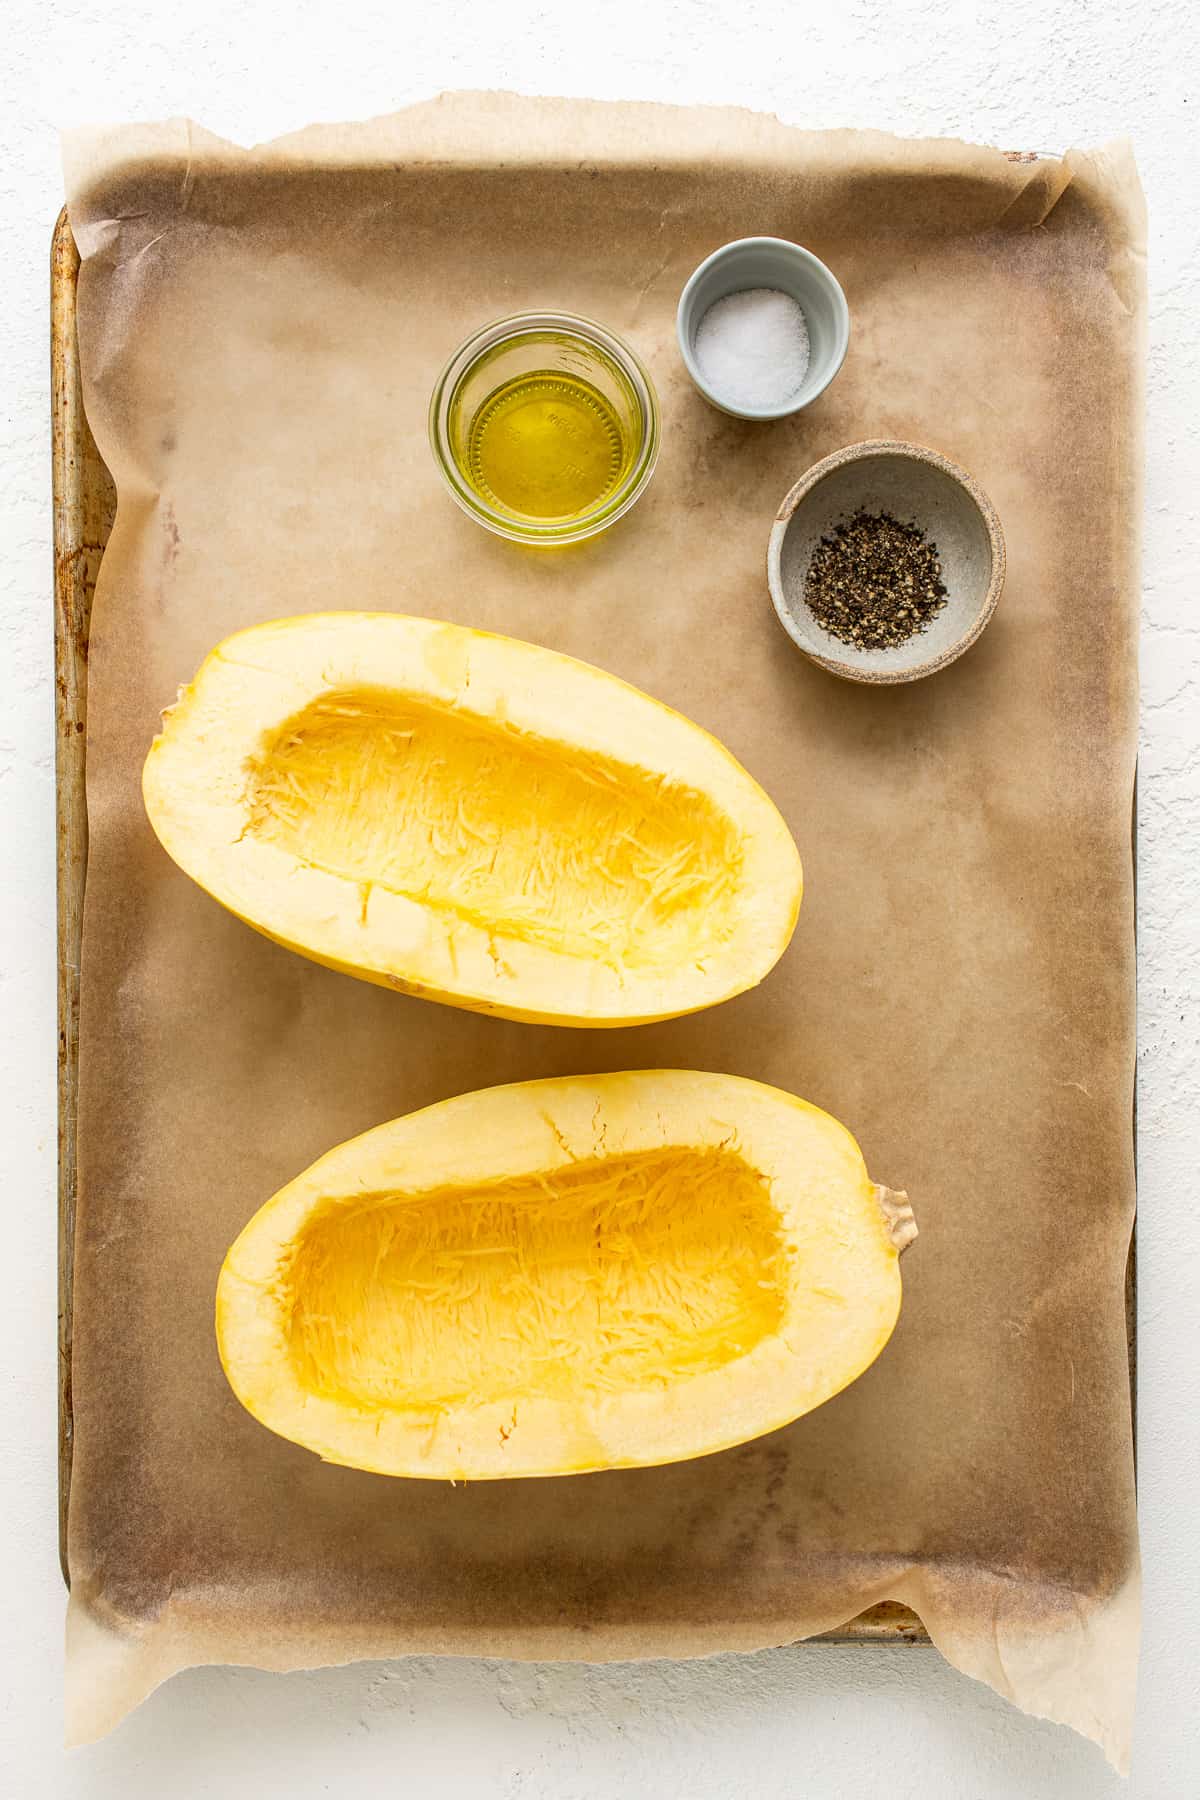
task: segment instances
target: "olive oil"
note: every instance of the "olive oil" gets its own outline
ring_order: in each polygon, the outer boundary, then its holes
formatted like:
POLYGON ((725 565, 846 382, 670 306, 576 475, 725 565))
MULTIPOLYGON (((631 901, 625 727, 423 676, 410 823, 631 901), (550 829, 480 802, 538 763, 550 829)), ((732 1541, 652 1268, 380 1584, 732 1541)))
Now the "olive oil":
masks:
POLYGON ((469 424, 465 475, 489 504, 533 520, 567 519, 588 513, 622 483, 635 455, 617 412, 597 387, 572 371, 561 369, 527 372, 503 384, 483 401, 469 424))

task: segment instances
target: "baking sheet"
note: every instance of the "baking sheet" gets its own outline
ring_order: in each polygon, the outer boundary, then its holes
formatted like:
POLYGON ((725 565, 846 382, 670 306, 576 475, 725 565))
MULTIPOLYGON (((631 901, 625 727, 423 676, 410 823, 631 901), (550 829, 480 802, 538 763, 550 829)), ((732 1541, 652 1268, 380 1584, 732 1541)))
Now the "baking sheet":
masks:
POLYGON ((112 480, 96 448, 83 407, 76 332, 78 254, 64 208, 56 225, 51 248, 51 422, 53 489, 56 766, 56 822, 58 1025, 58 1190, 59 1546, 63 1572, 67 1573, 66 1533, 73 1444, 72 1350, 74 1233, 77 1178, 77 1109, 80 965, 87 850, 86 771, 87 660, 91 609, 97 575, 116 509, 112 480))
POLYGON ((68 151, 88 411, 123 497, 93 625, 76 1308, 76 1458, 69 1533, 73 1730, 93 1734, 182 1663, 224 1658, 280 1666, 427 1649, 596 1657, 754 1647, 827 1628, 875 1599, 915 1604, 946 1654, 1031 1709, 1068 1720, 1125 1755, 1135 1646, 1136 1562, 1121 1290, 1131 1214, 1132 942, 1128 824, 1133 745, 1135 558, 1140 459, 1141 211, 1131 163, 1120 149, 1028 166, 961 145, 793 132, 748 116, 458 97, 361 129, 324 128, 247 155, 184 125, 76 137, 68 151), (211 1342, 211 1289, 225 1244, 265 1196, 327 1145, 396 1112, 492 1079, 659 1062, 725 1068, 805 1092, 853 1125, 877 1178, 910 1186, 923 1219, 898 1337, 870 1375, 817 1414, 759 1444, 679 1468, 452 1492, 325 1468, 252 1425, 225 1389, 211 1342), (761 990, 699 1019, 595 1037, 487 1021, 385 995, 291 958, 236 925, 165 862, 139 812, 136 776, 159 709, 219 635, 260 617, 336 604, 396 606, 537 638, 633 678, 721 734, 788 814, 806 858, 808 893, 794 947, 761 990), (896 434, 934 443, 975 470, 1008 526, 1011 579, 997 619, 972 655, 923 688, 864 696, 802 664, 770 618, 761 560, 773 507, 807 462, 853 437, 896 434), (610 537, 570 553, 532 555, 485 538, 443 498, 423 440, 424 401, 441 360, 473 323, 516 306, 551 303, 597 313, 648 357, 664 402, 665 455, 650 496, 610 537), (674 299, 690 267, 720 240, 753 230, 802 238, 833 264, 848 289, 856 335, 840 381, 802 420, 764 430, 711 414, 686 385, 670 340, 674 299))

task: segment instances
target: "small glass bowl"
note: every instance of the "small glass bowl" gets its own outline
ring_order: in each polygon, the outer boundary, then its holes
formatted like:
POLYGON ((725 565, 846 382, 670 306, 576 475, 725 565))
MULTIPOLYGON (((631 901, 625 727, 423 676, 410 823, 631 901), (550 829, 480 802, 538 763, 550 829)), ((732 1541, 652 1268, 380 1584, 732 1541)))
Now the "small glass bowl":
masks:
POLYGON ((582 317, 556 312, 528 312, 499 320, 480 329, 459 348, 442 371, 432 394, 428 419, 430 443, 441 474, 457 504, 488 530, 519 543, 547 546, 576 542, 600 533, 631 508, 647 486, 658 458, 660 427, 657 398, 649 374, 629 347, 602 326, 582 317), (560 371, 582 378, 597 388, 617 416, 621 431, 634 450, 623 479, 590 508, 564 517, 537 518, 490 503, 464 475, 470 429, 482 405, 502 386, 527 374, 560 371))

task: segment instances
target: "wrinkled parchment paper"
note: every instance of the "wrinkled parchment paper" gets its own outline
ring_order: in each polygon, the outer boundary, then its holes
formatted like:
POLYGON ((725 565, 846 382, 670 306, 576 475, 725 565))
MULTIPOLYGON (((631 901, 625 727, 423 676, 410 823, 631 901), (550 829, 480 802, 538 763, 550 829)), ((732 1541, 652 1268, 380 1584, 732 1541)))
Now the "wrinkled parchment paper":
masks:
POLYGON ((1123 1284, 1132 1213, 1133 936, 1131 865, 1143 226, 1137 176, 1123 147, 1033 163, 957 143, 795 132, 745 114, 461 96, 358 127, 317 128, 247 153, 184 123, 75 133, 66 146, 87 412, 121 496, 92 622, 74 1385, 76 1440, 70 1507, 69 1733, 102 1734, 173 1670, 216 1660, 280 1669, 413 1651, 604 1660, 747 1650, 826 1630, 883 1598, 914 1606, 945 1656, 1030 1711, 1072 1724, 1126 1762, 1136 1654, 1137 1572, 1123 1284), (847 1392, 790 1428, 719 1456, 661 1469, 453 1488, 331 1468, 255 1424, 225 1385, 213 1341, 213 1290, 225 1247, 264 1199, 335 1142, 425 1103, 500 1080, 633 1066, 695 1066, 760 1078, 818 1101, 857 1132, 875 1179, 910 1189, 923 1235, 906 1259, 903 1319, 882 1359, 847 1392), (594 1034, 513 1024, 409 1000, 317 967, 253 934, 188 881, 157 846, 139 803, 139 770, 162 708, 221 636, 270 616, 339 607, 406 610, 535 639, 632 679, 718 734, 773 795, 802 846, 808 889, 793 947, 756 993, 678 1023, 594 1034), (1008 532, 1009 581, 993 624, 965 659, 926 683, 878 691, 841 683, 803 661, 771 616, 763 560, 775 506, 811 461, 852 440, 889 435, 929 443, 969 466, 993 497, 1008 532), (568 552, 530 552, 487 536, 442 491, 425 438, 426 401, 441 363, 475 325, 526 306, 584 311, 626 335, 651 366, 665 415, 661 465, 647 497, 610 535, 568 552), (693 265, 725 239, 762 232, 809 244, 842 278, 854 325, 845 371, 816 406, 783 425, 747 425, 711 411, 689 386, 673 343, 675 301, 693 265))

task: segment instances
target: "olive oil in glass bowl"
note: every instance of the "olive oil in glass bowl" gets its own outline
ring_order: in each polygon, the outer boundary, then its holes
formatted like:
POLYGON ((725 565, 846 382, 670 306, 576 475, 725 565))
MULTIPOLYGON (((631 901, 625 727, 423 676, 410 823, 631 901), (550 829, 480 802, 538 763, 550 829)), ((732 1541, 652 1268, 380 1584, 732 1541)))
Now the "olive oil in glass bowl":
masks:
POLYGON ((441 472, 457 502, 490 531, 527 544, 558 545, 596 535, 630 509, 650 479, 658 453, 659 429, 657 402, 649 376, 633 352, 616 337, 592 321, 563 313, 526 313, 490 324, 470 338, 447 364, 433 392, 429 418, 430 440, 441 472))

